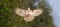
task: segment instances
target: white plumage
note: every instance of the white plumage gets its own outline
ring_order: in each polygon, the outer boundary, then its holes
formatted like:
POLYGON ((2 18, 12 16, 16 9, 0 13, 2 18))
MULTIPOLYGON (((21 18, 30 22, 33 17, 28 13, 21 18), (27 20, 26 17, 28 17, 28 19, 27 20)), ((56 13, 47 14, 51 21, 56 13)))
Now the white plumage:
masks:
POLYGON ((26 22, 30 22, 34 20, 36 15, 37 16, 38 16, 44 11, 40 9, 30 10, 30 8, 27 9, 29 10, 25 10, 18 8, 16 8, 15 13, 19 15, 20 16, 24 17, 24 19, 26 22))

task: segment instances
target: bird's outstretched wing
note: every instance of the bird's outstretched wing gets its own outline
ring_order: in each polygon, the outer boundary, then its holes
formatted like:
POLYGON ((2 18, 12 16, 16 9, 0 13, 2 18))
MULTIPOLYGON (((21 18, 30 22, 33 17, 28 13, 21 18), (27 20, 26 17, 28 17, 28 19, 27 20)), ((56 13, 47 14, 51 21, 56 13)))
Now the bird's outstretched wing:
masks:
POLYGON ((25 11, 27 11, 19 8, 16 8, 15 10, 16 11, 14 12, 20 16, 24 17, 25 15, 25 11))
POLYGON ((43 13, 43 10, 41 9, 40 9, 33 10, 33 14, 32 12, 33 16, 38 16, 43 13))

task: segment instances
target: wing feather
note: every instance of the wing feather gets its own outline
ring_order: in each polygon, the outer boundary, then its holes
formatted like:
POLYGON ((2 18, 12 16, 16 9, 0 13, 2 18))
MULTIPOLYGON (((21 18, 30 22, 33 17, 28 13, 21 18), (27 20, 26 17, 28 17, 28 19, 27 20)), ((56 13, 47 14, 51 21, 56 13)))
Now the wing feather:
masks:
POLYGON ((41 14, 42 12, 43 14, 43 10, 39 9, 37 9, 33 11, 33 16, 37 16, 41 14))
POLYGON ((19 15, 19 16, 23 16, 24 18, 25 14, 25 10, 19 9, 21 8, 16 8, 15 13, 19 15))

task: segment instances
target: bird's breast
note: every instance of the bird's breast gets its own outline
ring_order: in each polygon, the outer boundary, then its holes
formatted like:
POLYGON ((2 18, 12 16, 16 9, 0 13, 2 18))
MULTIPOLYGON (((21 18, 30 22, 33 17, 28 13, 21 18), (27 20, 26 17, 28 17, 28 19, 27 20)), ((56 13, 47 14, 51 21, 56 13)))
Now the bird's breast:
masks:
POLYGON ((33 16, 26 16, 25 15, 24 20, 28 22, 33 21, 35 17, 33 16))

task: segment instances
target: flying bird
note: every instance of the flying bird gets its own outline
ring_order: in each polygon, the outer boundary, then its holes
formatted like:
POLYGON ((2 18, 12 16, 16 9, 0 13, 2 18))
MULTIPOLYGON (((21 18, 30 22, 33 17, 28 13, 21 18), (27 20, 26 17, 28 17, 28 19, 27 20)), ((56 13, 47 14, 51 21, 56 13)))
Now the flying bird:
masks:
POLYGON ((41 9, 30 10, 30 8, 27 9, 29 10, 24 10, 20 8, 16 8, 15 11, 16 14, 20 16, 24 17, 24 19, 26 22, 30 22, 34 20, 36 15, 37 16, 38 16, 42 14, 43 12, 43 10, 41 9))

